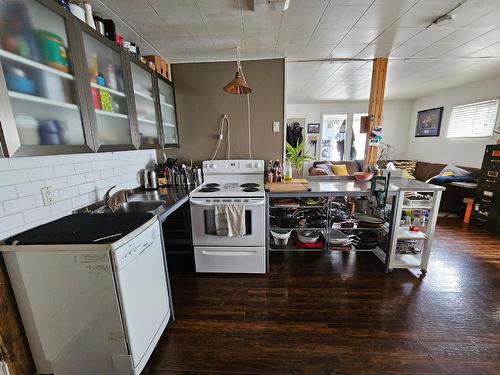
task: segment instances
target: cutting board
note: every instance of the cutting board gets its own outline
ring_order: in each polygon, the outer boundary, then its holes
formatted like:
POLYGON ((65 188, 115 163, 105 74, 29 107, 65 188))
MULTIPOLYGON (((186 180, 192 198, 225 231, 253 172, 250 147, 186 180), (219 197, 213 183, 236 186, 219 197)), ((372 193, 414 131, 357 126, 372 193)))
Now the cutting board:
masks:
POLYGON ((277 182, 266 183, 265 187, 266 191, 273 192, 300 192, 311 191, 309 182, 305 179, 293 179, 289 181, 277 182))

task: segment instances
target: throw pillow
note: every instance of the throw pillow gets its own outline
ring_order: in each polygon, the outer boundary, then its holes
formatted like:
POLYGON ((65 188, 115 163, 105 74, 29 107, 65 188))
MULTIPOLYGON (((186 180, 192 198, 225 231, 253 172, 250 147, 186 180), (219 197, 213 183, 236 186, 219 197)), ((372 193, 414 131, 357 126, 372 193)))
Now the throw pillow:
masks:
POLYGON ((417 160, 392 160, 392 162, 397 169, 402 169, 407 171, 409 175, 414 176, 414 173, 416 168, 417 160))
POLYGON ((312 176, 325 176, 329 174, 322 169, 314 167, 311 167, 309 170, 309 175, 312 176))
POLYGON ((326 175, 333 175, 333 172, 331 168, 332 164, 328 161, 327 162, 319 164, 316 165, 316 168, 323 171, 326 175))
POLYGON ((441 176, 450 175, 450 174, 456 176, 467 176, 471 174, 471 172, 453 165, 452 164, 448 164, 440 173, 441 176))
POLYGON ((338 165, 332 165, 332 168, 331 166, 333 173, 337 176, 349 176, 349 174, 347 170, 347 166, 344 164, 340 164, 338 165))

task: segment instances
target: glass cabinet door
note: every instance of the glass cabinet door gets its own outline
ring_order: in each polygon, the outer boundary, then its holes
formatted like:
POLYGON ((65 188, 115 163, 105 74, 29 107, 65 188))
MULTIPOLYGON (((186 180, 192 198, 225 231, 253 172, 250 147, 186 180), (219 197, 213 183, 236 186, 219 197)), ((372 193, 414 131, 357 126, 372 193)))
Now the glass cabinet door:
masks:
POLYGON ((84 32, 83 35, 84 47, 93 106, 95 111, 97 126, 97 142, 99 147, 113 145, 132 145, 132 137, 129 119, 127 97, 125 87, 124 71, 121 54, 118 51, 84 32))
POLYGON ((159 78, 158 79, 158 84, 162 123, 162 129, 164 146, 178 146, 179 143, 178 138, 178 133, 176 117, 175 102, 173 86, 171 83, 159 78))
POLYGON ((0 81, 0 117, 2 124, 2 139, 6 153, 10 156, 44 154, 76 151, 92 151, 86 144, 91 135, 84 129, 80 104, 84 99, 83 93, 77 89, 70 45, 68 38, 67 25, 64 10, 55 10, 60 6, 46 6, 34 0, 0 0, 0 62, 2 74, 0 81))
POLYGON ((161 144, 160 141, 158 129, 158 122, 155 101, 155 92, 153 86, 153 77, 151 73, 145 69, 139 66, 135 63, 131 62, 131 70, 134 94, 139 136, 140 148, 157 147, 161 144))

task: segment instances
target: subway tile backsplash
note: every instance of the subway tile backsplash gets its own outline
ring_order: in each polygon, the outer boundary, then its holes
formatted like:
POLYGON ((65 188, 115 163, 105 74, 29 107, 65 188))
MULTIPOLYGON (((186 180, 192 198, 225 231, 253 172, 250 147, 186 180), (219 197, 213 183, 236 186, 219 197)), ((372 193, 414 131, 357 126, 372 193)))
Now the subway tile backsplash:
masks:
POLYGON ((22 231, 56 219, 69 214, 74 210, 90 204, 102 199, 105 191, 115 184, 116 190, 126 188, 134 188, 140 185, 140 176, 139 171, 154 164, 156 160, 156 150, 151 150, 117 152, 33 157, 5 159, 0 159, 0 240, 22 231), (50 206, 44 206, 40 189, 51 185, 55 191, 57 202, 50 206))

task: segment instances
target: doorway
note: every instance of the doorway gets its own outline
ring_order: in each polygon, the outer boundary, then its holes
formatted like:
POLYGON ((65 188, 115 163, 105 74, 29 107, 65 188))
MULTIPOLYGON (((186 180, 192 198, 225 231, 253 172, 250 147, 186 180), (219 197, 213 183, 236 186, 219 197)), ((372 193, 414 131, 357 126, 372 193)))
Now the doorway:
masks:
POLYGON ((322 114, 321 121, 320 160, 340 161, 347 160, 359 160, 363 159, 366 145, 366 133, 361 133, 361 117, 368 115, 363 113, 338 113, 334 114, 322 114))

